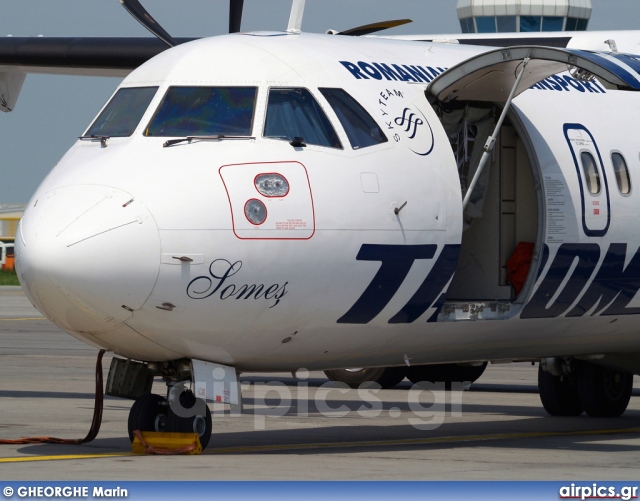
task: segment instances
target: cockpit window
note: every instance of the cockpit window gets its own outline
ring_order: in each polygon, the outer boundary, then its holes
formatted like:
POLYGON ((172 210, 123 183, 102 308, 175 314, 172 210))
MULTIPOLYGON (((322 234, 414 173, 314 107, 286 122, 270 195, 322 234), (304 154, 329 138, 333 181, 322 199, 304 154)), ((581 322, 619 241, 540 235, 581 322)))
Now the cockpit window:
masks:
POLYGON ((365 109, 351 96, 345 91, 341 89, 329 88, 321 88, 319 89, 332 107, 343 127, 354 150, 387 142, 387 138, 381 129, 365 109))
POLYGON ((249 136, 251 135, 257 88, 253 87, 171 87, 167 92, 158 110, 145 131, 145 136, 175 136, 218 135, 249 136))
POLYGON ((159 87, 134 87, 132 88, 121 88, 113 97, 91 126, 86 133, 87 136, 96 135, 114 137, 126 137, 131 136, 149 105, 158 88, 159 87))
POLYGON ((303 143, 334 148, 342 148, 339 138, 324 112, 308 90, 303 88, 288 88, 284 89, 271 89, 269 93, 268 105, 264 133, 264 137, 291 140, 297 137, 303 138, 303 143))

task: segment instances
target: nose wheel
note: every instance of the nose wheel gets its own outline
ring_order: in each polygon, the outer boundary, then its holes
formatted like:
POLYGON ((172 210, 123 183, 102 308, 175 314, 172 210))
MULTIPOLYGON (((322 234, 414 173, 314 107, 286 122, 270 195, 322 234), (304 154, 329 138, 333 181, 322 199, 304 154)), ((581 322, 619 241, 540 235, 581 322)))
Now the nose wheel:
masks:
POLYGON ((187 390, 181 393, 177 401, 171 407, 166 398, 155 394, 146 394, 138 398, 131 408, 128 421, 128 432, 130 440, 133 441, 135 430, 159 432, 170 432, 197 433, 203 448, 207 447, 212 431, 212 419, 210 410, 205 401, 201 399, 197 399, 191 391, 187 390))
POLYGON ((196 398, 194 394, 189 389, 181 393, 177 402, 172 405, 170 411, 167 416, 167 431, 173 432, 194 433, 198 434, 202 447, 206 448, 210 439, 212 431, 212 420, 211 413, 208 406, 204 400, 196 398))
POLYGON ((164 397, 154 394, 145 394, 138 398, 134 403, 130 411, 128 421, 128 432, 131 442, 134 437, 133 432, 136 430, 161 432, 166 430, 167 414, 169 410, 168 402, 164 397))

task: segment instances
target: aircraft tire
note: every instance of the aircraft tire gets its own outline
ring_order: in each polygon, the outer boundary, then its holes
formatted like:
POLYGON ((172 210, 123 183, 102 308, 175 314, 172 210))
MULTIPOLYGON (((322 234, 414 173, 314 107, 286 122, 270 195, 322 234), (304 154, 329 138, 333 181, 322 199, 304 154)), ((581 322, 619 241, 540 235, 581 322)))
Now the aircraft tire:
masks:
POLYGON ((487 364, 486 362, 479 366, 463 366, 455 364, 419 365, 409 367, 407 376, 410 381, 415 384, 422 382, 429 382, 434 383, 445 382, 448 386, 453 382, 475 382, 483 373, 486 368, 487 364))
POLYGON ((584 409, 580 399, 577 382, 569 379, 553 375, 543 370, 539 366, 538 375, 538 380, 539 396, 544 408, 549 415, 554 416, 576 416, 581 415, 584 409))
POLYGON ((132 442, 134 438, 133 433, 135 430, 146 431, 162 431, 166 423, 168 408, 167 402, 165 398, 159 395, 150 393, 143 395, 136 399, 130 410, 128 421, 128 431, 129 437, 132 442))
POLYGON ((346 384, 352 388, 359 388, 363 383, 366 387, 368 383, 376 383, 385 389, 393 388, 405 378, 406 374, 406 367, 380 367, 378 368, 346 369, 332 370, 324 371, 326 376, 332 381, 341 382, 346 384))
POLYGON ((204 404, 205 412, 205 416, 199 415, 188 417, 182 417, 170 410, 167 416, 167 431, 172 432, 190 433, 195 432, 199 434, 199 438, 203 449, 207 447, 212 433, 212 418, 210 410, 207 404, 200 399, 197 399, 192 391, 188 390, 181 393, 179 399, 180 405, 185 409, 189 409, 195 406, 198 400, 204 404))
POLYGON ((578 376, 578 385, 580 400, 586 413, 593 417, 618 417, 624 413, 629 403, 633 384, 633 375, 625 372, 620 372, 601 366, 585 362, 580 368, 578 376))

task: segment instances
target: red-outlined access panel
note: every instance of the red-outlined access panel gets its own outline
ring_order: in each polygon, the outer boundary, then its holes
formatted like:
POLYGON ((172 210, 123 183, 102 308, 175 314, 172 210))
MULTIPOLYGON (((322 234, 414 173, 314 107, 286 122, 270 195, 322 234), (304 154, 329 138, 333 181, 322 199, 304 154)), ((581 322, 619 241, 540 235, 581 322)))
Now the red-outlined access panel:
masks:
POLYGON ((239 164, 225 165, 219 168, 219 172, 227 193, 231 211, 233 230, 238 239, 305 240, 309 239, 315 234, 315 217, 313 199, 307 171, 303 164, 293 161, 239 164), (247 204, 251 200, 256 200, 264 204, 267 216, 261 224, 255 224, 250 220, 259 221, 244 212, 249 207, 257 207, 257 203, 247 204), (274 182, 287 183, 286 195, 282 196, 283 190, 275 190, 273 196, 269 196, 263 185, 259 188, 255 183, 266 178, 274 182))

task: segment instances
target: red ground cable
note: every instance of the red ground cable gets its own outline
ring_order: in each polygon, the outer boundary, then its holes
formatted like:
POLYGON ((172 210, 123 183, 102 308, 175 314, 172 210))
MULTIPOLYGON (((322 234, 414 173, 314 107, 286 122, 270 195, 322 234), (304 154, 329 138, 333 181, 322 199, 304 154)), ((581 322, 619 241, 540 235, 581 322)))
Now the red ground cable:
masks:
POLYGON ((81 439, 64 439, 52 437, 31 437, 14 440, 0 440, 0 444, 55 444, 78 445, 86 443, 95 439, 100 429, 103 411, 103 384, 102 361, 105 350, 100 350, 97 357, 96 368, 96 385, 94 407, 94 411, 92 423, 89 431, 85 438, 81 439))

